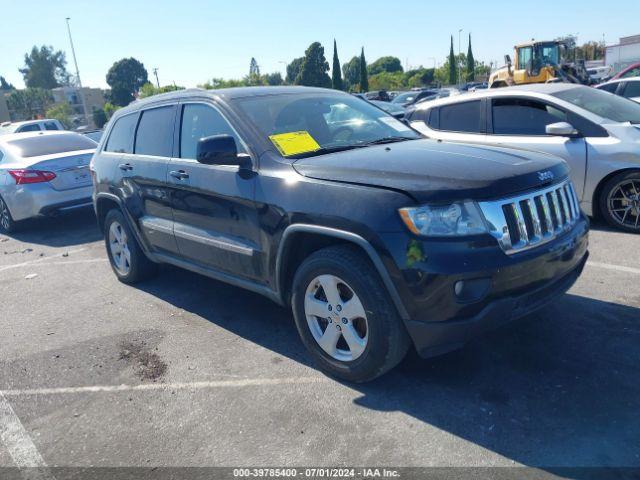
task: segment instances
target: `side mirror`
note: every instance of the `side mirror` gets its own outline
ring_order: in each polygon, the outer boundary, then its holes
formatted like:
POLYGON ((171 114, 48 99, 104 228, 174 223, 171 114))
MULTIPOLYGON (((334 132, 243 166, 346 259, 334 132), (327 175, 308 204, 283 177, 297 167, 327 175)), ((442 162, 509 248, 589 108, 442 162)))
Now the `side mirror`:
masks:
POLYGON ((237 146, 235 140, 231 135, 216 135, 203 138, 198 141, 196 154, 196 158, 199 163, 211 165, 238 165, 243 166, 246 161, 246 157, 238 155, 237 146))
POLYGON ((546 125, 545 130, 548 135, 558 136, 573 137, 578 137, 579 133, 570 123, 564 122, 559 122, 555 123, 546 125))

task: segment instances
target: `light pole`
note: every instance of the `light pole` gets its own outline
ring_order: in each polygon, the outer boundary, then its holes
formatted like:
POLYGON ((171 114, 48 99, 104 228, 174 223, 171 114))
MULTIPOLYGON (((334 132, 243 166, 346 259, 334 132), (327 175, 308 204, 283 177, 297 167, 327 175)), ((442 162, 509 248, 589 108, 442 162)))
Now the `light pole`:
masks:
POLYGON ((86 124, 89 125, 89 118, 85 98, 81 81, 73 42, 69 23, 70 17, 66 17, 67 28, 73 57, 76 71, 76 75, 78 87, 78 90, 80 97, 83 109, 86 124))
POLYGON ((458 84, 460 85, 462 84, 461 73, 460 57, 461 53, 461 33, 464 29, 459 29, 458 55, 457 61, 458 65, 458 84))
POLYGON ((157 84, 158 90, 160 87, 160 85, 158 75, 158 68, 156 67, 157 68, 153 68, 153 72, 155 76, 157 84))

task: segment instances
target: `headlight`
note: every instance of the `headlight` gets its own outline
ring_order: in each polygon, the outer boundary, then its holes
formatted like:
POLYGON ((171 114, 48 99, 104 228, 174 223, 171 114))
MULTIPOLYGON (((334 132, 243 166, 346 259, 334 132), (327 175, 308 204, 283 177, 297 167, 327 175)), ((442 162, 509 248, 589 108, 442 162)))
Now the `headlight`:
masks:
POLYGON ((471 201, 457 202, 446 205, 426 205, 415 207, 403 208, 399 210, 400 215, 405 224, 414 234, 424 236, 460 236, 480 234, 487 232, 482 215, 477 204, 471 201))

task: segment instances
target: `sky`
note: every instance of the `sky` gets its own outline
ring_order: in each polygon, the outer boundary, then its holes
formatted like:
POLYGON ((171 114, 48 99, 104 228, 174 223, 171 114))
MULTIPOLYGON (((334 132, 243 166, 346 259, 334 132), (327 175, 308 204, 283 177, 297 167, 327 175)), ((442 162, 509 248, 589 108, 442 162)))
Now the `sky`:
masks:
POLYGON ((152 69, 157 67, 160 83, 193 87, 214 77, 240 78, 248 73, 251 56, 256 58, 263 73, 279 71, 284 74, 286 63, 302 55, 309 44, 318 40, 325 48, 325 55, 331 65, 334 37, 337 41, 340 61, 344 64, 364 47, 368 63, 384 55, 398 56, 404 65, 431 67, 443 62, 448 54, 451 34, 457 51, 460 30, 462 52, 466 52, 470 32, 475 60, 501 62, 505 54, 512 54, 514 44, 531 39, 550 39, 569 34, 577 35, 579 43, 594 40, 615 44, 621 36, 640 34, 640 2, 636 0, 619 0, 613 10, 600 0, 559 0, 511 1, 467 0, 437 1, 321 0, 311 1, 261 0, 206 1, 202 0, 157 0, 145 2, 136 0, 34 0, 28 1, 0 0, 0 74, 20 89, 24 84, 18 69, 24 65, 24 55, 35 45, 50 45, 67 53, 68 71, 75 73, 65 21, 69 16, 82 82, 86 86, 107 88, 105 77, 110 66, 119 59, 133 56, 144 64, 152 78, 152 69))

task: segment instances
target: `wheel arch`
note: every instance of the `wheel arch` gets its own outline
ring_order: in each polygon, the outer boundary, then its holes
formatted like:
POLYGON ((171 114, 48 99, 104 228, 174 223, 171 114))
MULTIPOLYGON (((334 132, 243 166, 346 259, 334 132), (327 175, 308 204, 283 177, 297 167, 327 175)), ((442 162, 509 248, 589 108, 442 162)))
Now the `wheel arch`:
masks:
POLYGON ((604 186, 613 178, 619 175, 628 173, 633 172, 640 172, 640 167, 630 167, 613 171, 608 174, 599 181, 594 191, 592 199, 592 211, 593 217, 598 219, 602 218, 602 214, 600 206, 600 197, 602 193, 604 186))
POLYGON ((380 277, 402 319, 407 320, 409 316, 397 290, 379 255, 371 243, 359 235, 351 232, 324 226, 304 224, 294 224, 286 228, 282 236, 278 249, 275 268, 275 282, 283 304, 289 303, 293 278, 298 267, 310 254, 322 248, 342 244, 355 246, 370 260, 380 277))
POLYGON ((110 210, 115 208, 122 211, 121 203, 118 197, 108 194, 99 194, 96 199, 95 204, 95 208, 97 221, 101 232, 103 232, 104 226, 104 222, 107 215, 110 210))

